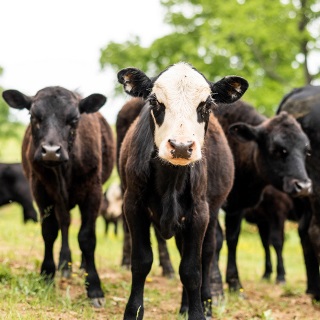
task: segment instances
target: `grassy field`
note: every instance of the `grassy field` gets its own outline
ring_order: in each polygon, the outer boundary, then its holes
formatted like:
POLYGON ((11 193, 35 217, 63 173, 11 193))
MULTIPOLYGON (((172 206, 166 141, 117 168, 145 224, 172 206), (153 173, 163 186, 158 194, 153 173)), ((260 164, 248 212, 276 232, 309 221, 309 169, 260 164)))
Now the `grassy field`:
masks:
MULTIPOLYGON (((1 245, 0 260, 0 319, 121 319, 130 290, 130 272, 120 267, 122 243, 122 232, 117 237, 110 231, 107 237, 104 233, 104 223, 100 217, 97 222, 97 237, 96 262, 106 296, 106 307, 101 310, 94 310, 86 299, 83 276, 79 270, 80 260, 80 250, 76 239, 80 224, 80 217, 78 211, 74 209, 70 237, 73 258, 73 279, 69 282, 64 282, 57 277, 54 286, 46 286, 38 275, 43 253, 43 244, 39 224, 30 223, 23 226, 21 209, 16 203, 0 208, 0 241, 1 245)), ((215 311, 216 319, 319 319, 320 310, 311 304, 310 298, 305 295, 305 275, 301 251, 295 225, 287 223, 287 233, 284 254, 288 283, 284 286, 276 286, 273 279, 270 283, 260 280, 263 269, 263 251, 255 227, 244 223, 239 245, 238 257, 240 272, 247 299, 239 299, 226 291, 226 299, 215 311)), ((156 249, 154 251, 154 264, 146 285, 145 298, 145 319, 178 319, 178 312, 181 290, 178 274, 175 279, 169 280, 162 277, 156 249)), ((179 255, 175 247, 174 240, 169 240, 169 249, 176 273, 179 265, 179 255)), ((220 269, 225 270, 226 260, 226 249, 224 245, 221 257, 220 269)), ((61 241, 59 237, 55 246, 56 261, 58 261, 58 253, 61 241)), ((156 245, 153 239, 155 249, 156 245)))
MULTIPOLYGON (((0 208, 0 319, 76 319, 103 319, 112 320, 122 319, 125 306, 130 290, 131 272, 120 267, 123 235, 121 231, 117 237, 110 231, 107 237, 104 232, 104 224, 101 217, 97 222, 97 236, 96 263, 106 297, 106 307, 100 310, 93 309, 86 298, 83 274, 79 271, 80 259, 80 251, 77 241, 77 235, 80 225, 80 216, 76 208, 72 213, 72 224, 70 232, 70 242, 73 260, 73 278, 67 282, 56 277, 54 285, 46 286, 39 275, 44 249, 40 224, 29 223, 23 226, 22 210, 18 204, 10 204, 0 208)), ((215 319, 236 319, 245 320, 249 319, 284 320, 290 319, 313 320, 320 318, 320 310, 305 293, 305 272, 296 224, 286 223, 286 239, 284 251, 284 258, 287 274, 287 284, 283 286, 274 285, 274 275, 271 282, 262 281, 261 276, 263 272, 264 256, 261 243, 254 226, 243 223, 238 252, 239 271, 245 290, 246 300, 229 294, 225 286, 225 299, 214 311, 215 319)), ((147 280, 145 291, 145 319, 165 320, 180 319, 178 314, 181 292, 181 286, 178 274, 179 256, 173 239, 168 241, 169 250, 177 276, 170 280, 162 277, 155 242, 153 236, 154 258, 153 268, 147 280)), ((1 162, 14 162, 20 160, 20 147, 15 140, 0 141, 1 151, 0 158, 1 162)), ((226 247, 224 243, 219 266, 224 274, 226 263, 226 247)), ((59 237, 55 246, 55 256, 57 263, 61 240, 59 237)), ((275 255, 272 251, 273 262, 275 266, 275 255)))

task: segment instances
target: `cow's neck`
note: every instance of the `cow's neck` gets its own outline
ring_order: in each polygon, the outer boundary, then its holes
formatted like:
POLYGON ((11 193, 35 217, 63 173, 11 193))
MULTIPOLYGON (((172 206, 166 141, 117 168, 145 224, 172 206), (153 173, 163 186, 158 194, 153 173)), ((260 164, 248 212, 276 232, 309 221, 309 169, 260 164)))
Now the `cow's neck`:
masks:
POLYGON ((159 219, 160 231, 163 237, 167 239, 171 238, 176 233, 178 229, 180 229, 188 210, 191 210, 189 203, 192 197, 191 193, 190 174, 193 168, 188 166, 176 166, 164 164, 158 160, 154 160, 152 165, 153 169, 155 188, 157 191, 160 202, 157 206, 156 211, 160 214, 159 219))
POLYGON ((70 175, 69 168, 68 164, 62 164, 55 167, 45 167, 41 165, 34 165, 34 169, 37 171, 37 175, 40 180, 45 187, 50 196, 57 201, 64 204, 66 211, 69 205, 69 196, 68 187, 70 184, 70 175), (48 186, 46 178, 50 180, 55 182, 49 185, 48 186), (44 176, 46 180, 42 181, 42 179, 44 176))
POLYGON ((164 164, 157 160, 154 164, 154 169, 156 180, 157 185, 157 189, 160 195, 170 192, 171 193, 182 193, 184 190, 186 182, 190 175, 190 171, 188 166, 175 166, 168 164, 169 165, 164 164))

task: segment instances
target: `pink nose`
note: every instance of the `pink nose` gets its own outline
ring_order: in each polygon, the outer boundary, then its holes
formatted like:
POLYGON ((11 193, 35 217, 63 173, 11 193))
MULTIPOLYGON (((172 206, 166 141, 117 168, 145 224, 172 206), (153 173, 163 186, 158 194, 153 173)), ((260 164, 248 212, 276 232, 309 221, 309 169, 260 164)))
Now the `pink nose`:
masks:
POLYGON ((186 143, 176 143, 176 140, 172 139, 169 139, 168 142, 171 150, 170 152, 173 157, 174 158, 178 158, 189 159, 191 156, 193 151, 194 143, 193 141, 189 141, 186 143))

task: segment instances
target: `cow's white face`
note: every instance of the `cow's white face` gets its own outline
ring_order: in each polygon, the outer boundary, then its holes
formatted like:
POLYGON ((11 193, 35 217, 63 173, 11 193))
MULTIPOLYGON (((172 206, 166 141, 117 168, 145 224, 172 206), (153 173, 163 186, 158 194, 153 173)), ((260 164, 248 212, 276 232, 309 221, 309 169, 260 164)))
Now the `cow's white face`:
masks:
POLYGON ((243 78, 236 76, 227 76, 215 83, 209 81, 200 73, 187 63, 181 62, 168 68, 158 76, 150 79, 143 71, 135 68, 127 68, 123 69, 118 72, 118 81, 123 85, 125 92, 134 97, 142 97, 148 101, 150 105, 150 116, 153 123, 154 131, 154 143, 158 150, 158 157, 174 165, 187 165, 196 161, 200 160, 202 156, 201 152, 204 142, 206 128, 208 124, 211 107, 215 102, 229 104, 239 99, 248 88, 248 82, 243 78))
POLYGON ((204 141, 206 123, 199 115, 200 111, 209 112, 208 108, 199 111, 199 108, 210 98, 211 92, 210 86, 204 77, 198 72, 185 63, 180 63, 173 66, 160 75, 154 84, 151 94, 151 115, 153 119, 155 127, 154 137, 155 143, 158 149, 158 156, 163 159, 175 165, 187 165, 201 159, 201 151, 204 141), (152 99, 157 99, 156 104, 153 103, 152 99))

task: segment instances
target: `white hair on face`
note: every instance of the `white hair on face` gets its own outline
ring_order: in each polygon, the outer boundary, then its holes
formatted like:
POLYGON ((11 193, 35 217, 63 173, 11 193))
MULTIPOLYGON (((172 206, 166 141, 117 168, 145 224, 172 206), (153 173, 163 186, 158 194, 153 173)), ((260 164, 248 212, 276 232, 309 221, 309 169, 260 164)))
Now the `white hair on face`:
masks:
POLYGON ((159 150, 159 156, 171 162, 176 164, 178 160, 173 160, 171 155, 166 148, 167 143, 169 139, 173 139, 180 143, 186 143, 191 140, 195 142, 194 148, 189 163, 201 159, 201 150, 204 140, 204 131, 205 123, 198 123, 197 108, 201 102, 205 102, 211 93, 210 87, 205 78, 188 64, 183 62, 174 65, 160 75, 154 84, 152 92, 156 95, 157 100, 165 106, 165 116, 164 121, 159 127, 155 121, 155 143, 159 150))

